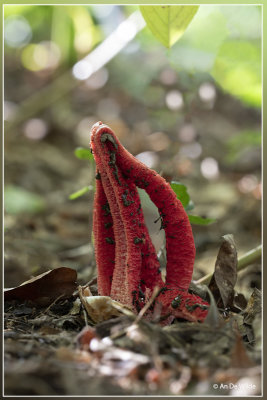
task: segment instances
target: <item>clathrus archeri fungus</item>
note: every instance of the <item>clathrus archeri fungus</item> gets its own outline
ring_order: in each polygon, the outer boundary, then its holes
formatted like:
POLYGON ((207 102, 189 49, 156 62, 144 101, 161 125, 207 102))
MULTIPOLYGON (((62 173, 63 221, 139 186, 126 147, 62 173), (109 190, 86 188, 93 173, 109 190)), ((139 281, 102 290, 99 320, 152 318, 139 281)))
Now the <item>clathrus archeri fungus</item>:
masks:
POLYGON ((98 271, 98 291, 100 295, 109 296, 137 312, 146 304, 156 286, 161 290, 145 316, 150 319, 155 305, 160 311, 162 324, 170 324, 174 318, 182 318, 192 321, 203 321, 207 314, 208 304, 199 297, 187 292, 191 281, 195 256, 195 247, 190 223, 187 215, 182 205, 168 183, 157 173, 139 161, 123 147, 112 130, 101 122, 92 126, 90 147, 96 161, 96 189, 94 203, 93 229, 94 235, 96 260, 98 271), (165 283, 162 279, 159 262, 145 223, 137 187, 144 189, 158 208, 161 221, 161 227, 165 230, 167 262, 165 283))

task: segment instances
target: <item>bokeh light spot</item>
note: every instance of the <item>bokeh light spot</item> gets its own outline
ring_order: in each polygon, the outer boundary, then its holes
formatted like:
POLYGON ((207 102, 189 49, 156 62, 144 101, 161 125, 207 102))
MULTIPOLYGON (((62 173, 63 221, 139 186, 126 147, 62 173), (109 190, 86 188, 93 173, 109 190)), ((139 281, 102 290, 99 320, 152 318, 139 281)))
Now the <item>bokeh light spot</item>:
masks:
POLYGON ((96 72, 88 78, 85 82, 86 86, 91 89, 96 90, 101 88, 106 84, 108 80, 109 74, 108 70, 105 68, 101 68, 100 70, 96 72))
POLYGON ((213 84, 208 82, 204 82, 206 83, 201 84, 199 88, 199 96, 202 101, 207 103, 214 102, 216 97, 216 90, 213 84))
POLYGON ((171 110, 178 110, 182 108, 183 106, 183 98, 182 93, 176 90, 173 90, 168 92, 165 99, 166 101, 167 107, 171 110))
POLYGON ((40 140, 44 138, 48 132, 48 128, 47 124, 44 120, 36 118, 35 118, 28 120, 24 125, 23 132, 26 137, 32 140, 40 140))
POLYGON ((203 176, 207 179, 216 179, 219 175, 219 168, 217 160, 211 157, 206 157, 208 158, 203 159, 200 166, 201 172, 203 176))
POLYGON ((192 159, 196 159, 201 155, 202 151, 202 146, 197 142, 192 142, 194 143, 187 144, 182 146, 180 150, 180 154, 192 159))
POLYGON ((178 137, 181 142, 188 143, 193 141, 196 137, 196 130, 194 126, 194 125, 188 123, 188 124, 183 125, 180 129, 178 133, 178 137))
POLYGON ((251 174, 247 174, 240 179, 237 184, 239 190, 243 193, 248 193, 252 191, 256 188, 258 184, 258 180, 256 176, 251 174))
POLYGON ((113 11, 115 6, 113 5, 96 5, 92 6, 93 11, 95 16, 99 19, 104 19, 108 18, 113 11))
POLYGON ((93 124, 95 124, 97 120, 97 117, 95 116, 90 116, 92 117, 87 117, 82 119, 77 126, 75 130, 75 133, 77 137, 77 140, 80 145, 87 146, 90 141, 90 130, 93 124))
POLYGON ((151 134, 150 134, 147 138, 150 148, 155 151, 161 151, 167 149, 170 145, 171 142, 168 136, 163 132, 156 132, 151 134))
POLYGON ((61 56, 59 47, 53 42, 49 41, 45 41, 38 44, 30 44, 23 49, 21 56, 21 60, 24 67, 32 71, 38 71, 50 69, 55 69, 58 65, 60 60, 60 56, 61 56))
POLYGON ((8 17, 5 21, 4 30, 4 38, 7 45, 14 48, 21 47, 27 44, 30 40, 32 36, 32 33, 31 28, 28 22, 23 16, 16 15, 8 17))
POLYGON ((151 151, 146 151, 136 155, 136 158, 142 162, 147 166, 150 168, 155 168, 159 161, 159 158, 157 154, 151 151))
POLYGON ((85 60, 81 60, 75 64, 72 70, 73 75, 76 79, 81 80, 85 80, 89 78, 92 74, 93 70, 91 63, 85 60))
POLYGON ((127 21, 127 20, 121 23, 117 29, 118 40, 120 40, 123 42, 127 42, 133 39, 135 36, 137 32, 137 28, 135 24, 131 21, 127 21))
POLYGON ((54 68, 58 65, 60 58, 60 50, 58 46, 53 42, 49 41, 44 41, 35 47, 33 58, 37 65, 39 65, 40 69, 54 68))
POLYGON ((78 52, 85 53, 91 49, 93 40, 92 35, 90 31, 83 31, 85 32, 81 32, 75 36, 74 44, 75 48, 78 52))
POLYGON ((4 103, 4 120, 7 121, 11 119, 16 112, 18 108, 18 106, 13 102, 5 100, 4 103))
POLYGON ((160 81, 165 85, 172 85, 176 83, 177 81, 177 74, 173 69, 166 67, 168 68, 163 69, 160 74, 160 81))

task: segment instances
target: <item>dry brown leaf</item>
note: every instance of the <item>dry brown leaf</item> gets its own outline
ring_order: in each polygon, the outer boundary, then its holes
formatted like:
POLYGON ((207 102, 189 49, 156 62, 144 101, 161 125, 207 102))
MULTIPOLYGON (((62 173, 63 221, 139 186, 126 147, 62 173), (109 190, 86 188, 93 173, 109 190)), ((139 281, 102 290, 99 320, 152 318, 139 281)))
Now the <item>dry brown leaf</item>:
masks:
POLYGON ((257 314, 261 314, 262 301, 261 297, 261 291, 256 288, 254 288, 254 289, 249 300, 247 304, 247 306, 244 312, 244 322, 251 325, 253 322, 257 314))
POLYGON ((95 328, 88 326, 87 326, 82 329, 82 330, 78 335, 76 339, 78 345, 81 350, 88 350, 90 343, 92 339, 97 337, 96 333, 95 328))
POLYGON ((92 296, 90 291, 88 287, 81 287, 81 285, 78 289, 80 298, 83 305, 86 311, 89 316, 96 324, 114 317, 124 315, 122 314, 129 315, 134 315, 130 310, 123 305, 116 301, 111 299, 109 296, 92 296))
POLYGON ((255 364, 249 357, 242 338, 240 334, 237 333, 236 338, 236 342, 232 351, 231 360, 231 367, 234 368, 249 368, 256 365, 255 364))
POLYGON ((210 282, 209 287, 214 297, 218 307, 222 307, 226 308, 231 306, 233 302, 234 296, 234 287, 236 283, 237 277, 237 263, 238 263, 236 247, 232 235, 224 235, 223 238, 223 242, 220 248, 217 258, 215 266, 215 270, 210 282))
POLYGON ((24 301, 30 300, 39 305, 45 306, 50 304, 56 299, 70 296, 76 288, 77 272, 73 269, 65 267, 60 267, 53 270, 50 270, 31 279, 23 283, 19 286, 11 289, 6 289, 4 293, 4 299, 7 301, 15 300, 24 301))

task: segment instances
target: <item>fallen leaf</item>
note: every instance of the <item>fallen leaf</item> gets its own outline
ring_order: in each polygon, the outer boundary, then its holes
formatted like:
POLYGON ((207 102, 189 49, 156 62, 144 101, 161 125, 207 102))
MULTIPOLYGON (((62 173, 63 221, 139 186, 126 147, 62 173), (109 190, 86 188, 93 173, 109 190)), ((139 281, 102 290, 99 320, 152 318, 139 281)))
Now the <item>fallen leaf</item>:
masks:
POLYGON ((72 309, 70 310, 70 314, 73 315, 78 315, 80 312, 81 306, 81 302, 79 298, 77 298, 73 303, 72 309))
POLYGON ((78 289, 80 298, 83 305, 87 313, 92 320, 96 323, 98 323, 123 314, 128 315, 134 315, 130 310, 120 303, 112 299, 108 296, 92 296, 89 287, 81 287, 81 285, 78 289))
POLYGON ((17 300, 21 301, 25 301, 29 300, 39 305, 44 306, 51 304, 56 299, 70 296, 76 288, 77 272, 73 269, 65 267, 60 267, 53 270, 50 270, 31 279, 23 283, 17 287, 5 290, 4 295, 5 301, 17 300))
POLYGON ((248 368, 254 366, 255 364, 250 358, 247 353, 243 340, 240 334, 236 334, 236 342, 233 348, 231 358, 231 367, 236 368, 248 368))
POLYGON ((210 305, 209 308, 208 313, 205 319, 205 324, 207 324, 213 327, 219 326, 220 322, 220 316, 217 305, 216 304, 213 295, 208 287, 206 287, 206 290, 209 296, 209 301, 210 305))
POLYGON ((61 332, 62 331, 58 329, 53 327, 54 326, 43 325, 45 326, 43 326, 38 330, 39 334, 44 335, 50 335, 48 336, 55 335, 59 335, 61 332))
POLYGON ((238 293, 234 296, 234 300, 233 302, 234 306, 241 310, 243 310, 245 309, 247 305, 247 301, 245 297, 242 293, 238 293))
POLYGON ((90 343, 93 338, 96 338, 96 333, 95 328, 88 326, 87 326, 82 329, 82 330, 78 335, 76 339, 78 345, 81 350, 88 350, 90 343))
POLYGON ((262 304, 261 295, 261 291, 256 288, 254 288, 254 289, 249 300, 246 308, 244 312, 244 323, 249 324, 251 325, 256 315, 261 313, 261 302, 262 304))
POLYGON ((60 361, 67 362, 87 363, 89 363, 92 361, 92 357, 90 353, 82 350, 80 351, 76 349, 74 350, 70 348, 65 347, 61 346, 63 347, 59 347, 56 351, 56 356, 60 361))
POLYGON ((223 238, 223 242, 220 248, 217 258, 215 266, 215 270, 210 282, 209 287, 217 303, 218 307, 222 307, 226 308, 232 306, 234 297, 234 287, 236 283, 237 277, 237 252, 233 237, 232 235, 224 235, 223 238))

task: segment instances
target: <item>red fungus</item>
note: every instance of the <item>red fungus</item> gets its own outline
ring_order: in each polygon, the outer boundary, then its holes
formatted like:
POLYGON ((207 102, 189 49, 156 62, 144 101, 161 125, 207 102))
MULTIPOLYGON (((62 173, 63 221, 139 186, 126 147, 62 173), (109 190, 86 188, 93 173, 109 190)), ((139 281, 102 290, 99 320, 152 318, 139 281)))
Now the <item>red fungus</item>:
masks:
POLYGON ((129 180, 125 179, 121 170, 117 167, 116 160, 117 155, 115 141, 110 147, 108 143, 109 137, 103 132, 99 133, 92 130, 91 145, 97 167, 97 179, 94 214, 94 228, 96 259, 98 267, 98 287, 100 295, 109 295, 114 299, 121 302, 131 308, 136 309, 140 308, 145 299, 141 291, 147 288, 153 289, 154 285, 161 284, 161 278, 158 273, 159 265, 152 243, 145 225, 139 196, 135 184, 129 180), (149 252, 149 260, 145 258, 149 252), (141 272, 141 265, 145 266, 141 272))
POLYGON ((110 294, 115 261, 115 240, 113 228, 113 221, 106 195, 105 194, 102 183, 98 175, 96 182, 96 187, 94 203, 98 205, 94 208, 93 229, 96 248, 96 261, 98 269, 98 274, 100 278, 98 281, 98 291, 104 296, 109 296, 110 294))
MULTIPOLYGON (((182 205, 168 183, 161 176, 138 160, 123 147, 111 129, 100 121, 93 126, 91 133, 91 147, 96 163, 98 178, 96 188, 94 214, 94 226, 96 261, 98 268, 98 287, 100 295, 108 295, 138 312, 147 300, 156 285, 162 290, 155 301, 162 306, 161 314, 167 316, 163 324, 169 323, 176 317, 181 317, 192 321, 203 320, 207 313, 208 304, 197 296, 187 293, 191 281, 195 256, 195 248, 191 226, 187 215, 182 205), (166 239, 167 262, 166 269, 166 283, 162 281, 157 256, 146 227, 139 197, 136 186, 144 189, 158 208, 166 239)), ((151 317, 151 311, 146 317, 151 317)))

